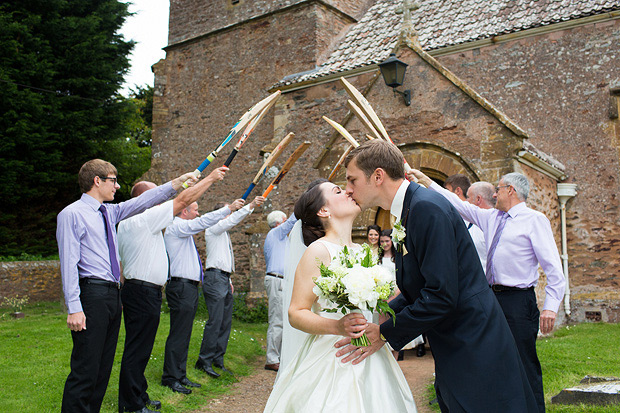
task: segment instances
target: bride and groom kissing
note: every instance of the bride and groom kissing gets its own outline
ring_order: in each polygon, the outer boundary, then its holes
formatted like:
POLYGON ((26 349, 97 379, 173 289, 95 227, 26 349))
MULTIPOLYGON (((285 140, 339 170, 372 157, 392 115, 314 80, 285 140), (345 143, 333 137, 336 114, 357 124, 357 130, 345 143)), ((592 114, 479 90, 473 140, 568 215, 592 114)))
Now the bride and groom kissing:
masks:
POLYGON ((487 282, 473 243, 459 213, 440 195, 406 180, 402 153, 393 145, 379 139, 366 142, 351 152, 345 161, 347 181, 346 191, 325 180, 314 181, 295 204, 295 214, 302 223, 303 244, 308 245, 297 266, 288 315, 292 326, 309 334, 287 366, 280 371, 264 412, 416 412, 415 404, 404 376, 385 343, 397 350, 425 332, 433 350, 436 372, 435 389, 442 412, 532 412, 538 409, 514 340, 502 311, 487 282), (313 279, 319 276, 318 262, 328 264, 344 246, 355 249, 351 236, 353 222, 362 209, 377 206, 392 213, 405 229, 403 244, 396 254, 396 281, 401 294, 389 303, 397 316, 379 325, 368 321, 362 314, 352 313, 345 315, 322 311, 313 292, 313 279), (368 347, 352 346, 349 341, 365 333, 371 343, 368 347))

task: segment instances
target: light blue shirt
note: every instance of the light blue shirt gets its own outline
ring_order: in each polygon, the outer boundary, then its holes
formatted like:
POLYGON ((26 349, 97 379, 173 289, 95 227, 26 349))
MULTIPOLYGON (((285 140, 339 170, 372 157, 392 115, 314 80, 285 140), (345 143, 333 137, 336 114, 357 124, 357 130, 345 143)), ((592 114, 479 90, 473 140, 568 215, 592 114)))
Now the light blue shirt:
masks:
POLYGON ((167 227, 164 237, 166 249, 168 253, 170 264, 170 276, 174 277, 185 278, 196 281, 201 281, 200 277, 201 273, 195 243, 193 239, 194 235, 216 224, 230 214, 230 210, 227 206, 215 211, 210 212, 191 220, 186 220, 175 216, 173 223, 167 227))
MULTIPOLYGON (((87 277, 116 282, 115 278, 111 271, 110 255, 106 235, 106 230, 102 214, 99 210, 101 203, 91 196, 83 193, 81 199, 66 207, 58 214, 56 235, 59 249, 59 255, 64 295, 69 314, 81 312, 79 278, 87 277)), ((115 227, 118 222, 142 212, 147 209, 164 201, 177 194, 169 182, 130 200, 116 204, 104 204, 113 230, 111 234, 116 248, 115 253, 119 262, 118 243, 115 227)))
POLYGON ((264 254, 266 265, 266 272, 284 275, 286 254, 286 238, 292 229, 297 220, 294 214, 291 214, 287 220, 278 226, 270 230, 265 238, 264 249, 264 254))

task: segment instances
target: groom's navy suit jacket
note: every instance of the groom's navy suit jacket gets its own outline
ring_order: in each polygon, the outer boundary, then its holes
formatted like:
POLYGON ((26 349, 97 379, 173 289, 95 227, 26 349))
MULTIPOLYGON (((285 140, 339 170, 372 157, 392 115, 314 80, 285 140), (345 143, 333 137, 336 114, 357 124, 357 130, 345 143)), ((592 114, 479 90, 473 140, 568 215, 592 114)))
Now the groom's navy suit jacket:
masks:
POLYGON ((460 215, 443 196, 411 182, 405 196, 401 221, 407 233, 402 247, 397 248, 396 263, 396 278, 401 295, 389 303, 396 313, 396 325, 390 320, 381 325, 381 332, 394 349, 399 349, 422 333, 426 333, 435 359, 436 373, 436 387, 442 411, 459 412, 537 412, 537 407, 512 335, 502 311, 485 278, 474 244, 460 215))

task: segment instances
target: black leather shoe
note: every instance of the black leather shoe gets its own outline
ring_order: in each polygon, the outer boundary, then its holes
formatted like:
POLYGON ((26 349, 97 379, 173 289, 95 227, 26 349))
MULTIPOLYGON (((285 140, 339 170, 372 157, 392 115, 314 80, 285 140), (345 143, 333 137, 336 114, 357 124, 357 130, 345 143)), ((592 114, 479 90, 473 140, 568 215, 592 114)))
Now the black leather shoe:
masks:
POLYGON ((401 350, 398 352, 397 361, 403 361, 404 359, 404 350, 401 350))
POLYGON ((186 377, 183 377, 180 381, 180 382, 183 386, 196 388, 200 388, 201 386, 202 385, 194 382, 193 382, 186 377))
POLYGON ((130 413, 158 413, 157 411, 151 410, 146 407, 143 407, 142 409, 134 411, 129 411, 122 409, 121 410, 120 409, 121 413, 124 411, 125 413, 129 412, 130 413))
POLYGON ((155 410, 160 410, 162 406, 161 402, 157 400, 152 400, 150 399, 146 402, 146 406, 151 408, 155 410))
POLYGON ((177 381, 175 382, 163 384, 162 382, 162 385, 167 387, 171 389, 174 392, 176 392, 184 394, 189 394, 193 391, 182 386, 180 382, 177 381))
POLYGON ((214 362, 213 366, 221 370, 225 373, 232 374, 230 375, 234 374, 229 370, 222 364, 215 364, 214 362))
POLYGON ((419 357, 423 357, 426 353, 425 347, 424 344, 421 344, 417 346, 417 351, 416 356, 419 357))
POLYGON ((214 371, 212 367, 210 366, 206 366, 203 364, 199 362, 197 362, 195 366, 195 368, 204 372, 208 375, 214 378, 216 378, 221 377, 219 376, 221 375, 214 371))

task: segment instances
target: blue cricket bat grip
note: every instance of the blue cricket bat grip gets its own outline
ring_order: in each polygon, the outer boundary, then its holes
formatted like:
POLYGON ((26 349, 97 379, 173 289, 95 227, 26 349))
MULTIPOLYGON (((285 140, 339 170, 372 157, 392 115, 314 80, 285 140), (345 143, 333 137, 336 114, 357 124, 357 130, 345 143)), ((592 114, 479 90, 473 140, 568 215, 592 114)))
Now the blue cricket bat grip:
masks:
POLYGON ((255 188, 255 184, 253 183, 252 182, 246 191, 241 198, 245 200, 246 200, 249 195, 254 188, 255 188))

